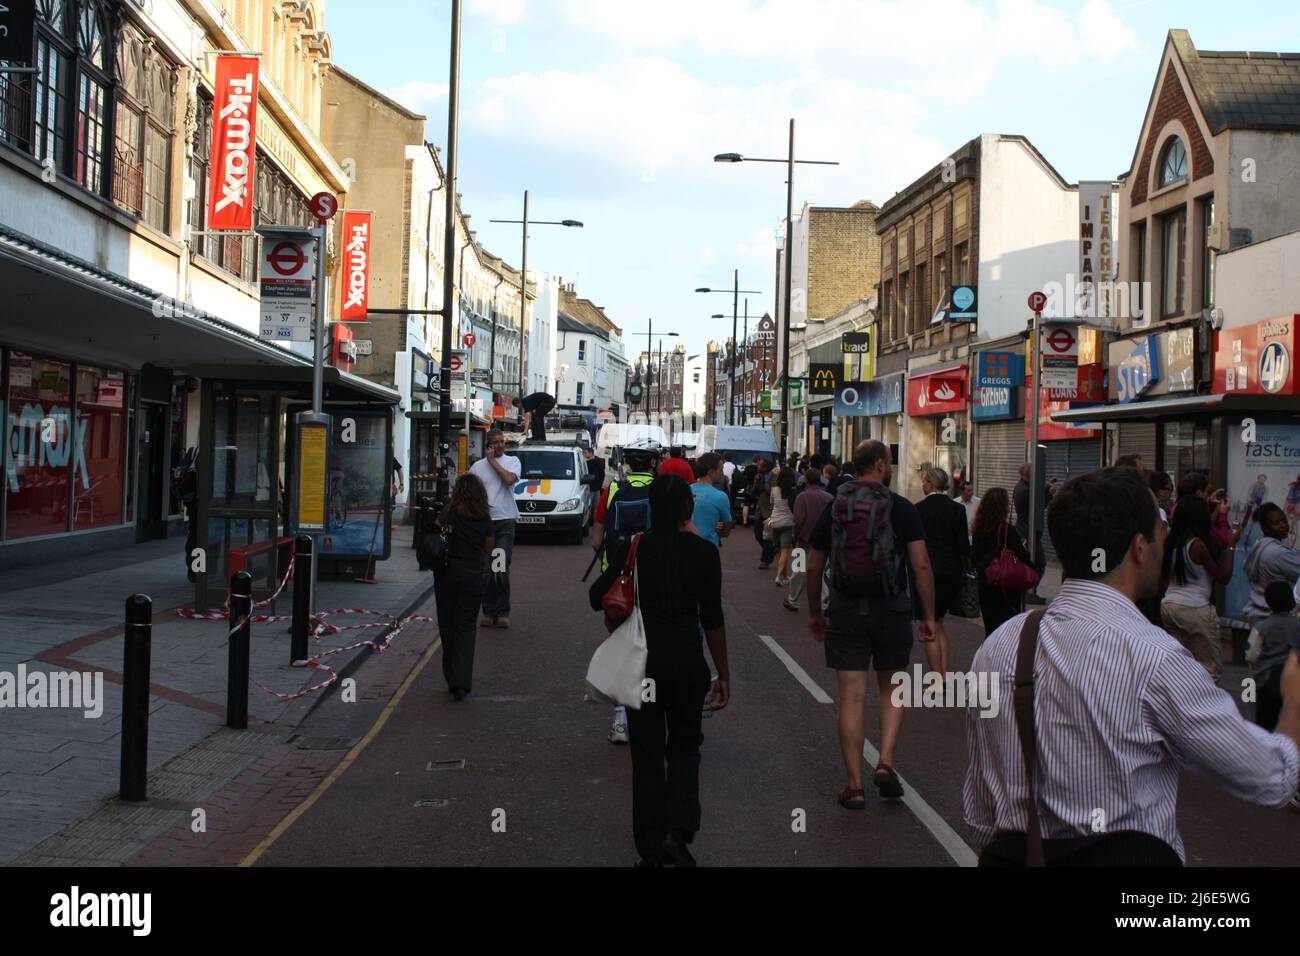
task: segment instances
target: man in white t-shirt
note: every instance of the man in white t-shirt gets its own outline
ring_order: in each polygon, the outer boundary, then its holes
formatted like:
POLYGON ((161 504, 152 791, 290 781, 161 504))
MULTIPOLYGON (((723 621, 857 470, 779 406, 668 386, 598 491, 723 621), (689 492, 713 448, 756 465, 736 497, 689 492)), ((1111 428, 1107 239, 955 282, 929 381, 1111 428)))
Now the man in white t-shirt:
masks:
POLYGON ((480 626, 509 628, 510 594, 509 569, 511 562, 518 510, 514 495, 514 487, 521 473, 521 464, 518 458, 505 454, 506 443, 503 432, 493 429, 486 434, 487 455, 475 463, 469 469, 484 485, 488 498, 496 548, 504 550, 506 570, 497 574, 489 570, 482 603, 483 619, 480 626))
POLYGON ((968 532, 973 534, 973 526, 979 503, 981 499, 973 494, 974 490, 973 481, 962 481, 958 501, 962 504, 967 514, 968 532))
POLYGON ((722 466, 722 474, 725 480, 728 489, 730 489, 733 475, 736 470, 736 466, 729 452, 724 455, 724 462, 722 466))

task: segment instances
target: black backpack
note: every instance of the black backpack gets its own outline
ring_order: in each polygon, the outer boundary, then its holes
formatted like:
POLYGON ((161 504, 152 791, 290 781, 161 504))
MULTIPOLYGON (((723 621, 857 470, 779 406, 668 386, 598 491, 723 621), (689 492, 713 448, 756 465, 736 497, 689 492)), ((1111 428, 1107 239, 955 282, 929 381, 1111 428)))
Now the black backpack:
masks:
MULTIPOLYGON (((604 551, 606 555, 617 552, 624 542, 636 534, 649 531, 651 526, 649 497, 652 478, 633 485, 630 475, 622 480, 611 484, 605 521, 604 551)), ((602 568, 607 567, 607 557, 602 563, 602 568)))

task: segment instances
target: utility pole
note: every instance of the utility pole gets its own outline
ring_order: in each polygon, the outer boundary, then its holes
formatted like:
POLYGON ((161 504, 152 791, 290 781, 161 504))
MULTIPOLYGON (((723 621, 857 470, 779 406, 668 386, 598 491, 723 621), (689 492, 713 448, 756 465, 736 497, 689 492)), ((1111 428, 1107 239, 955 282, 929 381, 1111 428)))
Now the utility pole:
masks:
POLYGON ((445 178, 446 192, 446 209, 444 247, 443 316, 442 325, 439 394, 439 454, 436 491, 436 506, 440 514, 449 499, 448 457, 450 452, 451 410, 451 374, 449 365, 452 348, 452 327, 454 279, 458 145, 457 140, 458 119, 461 0, 452 0, 452 14, 450 48, 448 126, 445 178))

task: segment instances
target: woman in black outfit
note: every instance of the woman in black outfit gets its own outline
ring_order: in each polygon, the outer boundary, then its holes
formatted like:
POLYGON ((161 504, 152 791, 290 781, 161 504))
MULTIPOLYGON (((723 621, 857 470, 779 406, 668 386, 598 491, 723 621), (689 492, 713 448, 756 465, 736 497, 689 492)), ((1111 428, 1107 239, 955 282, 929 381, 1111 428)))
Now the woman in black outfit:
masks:
MULTIPOLYGON (((926 542, 934 578, 935 619, 937 627, 934 641, 923 644, 929 669, 946 675, 949 671, 949 637, 943 622, 961 586, 965 562, 971 550, 965 508, 947 495, 949 481, 947 473, 939 467, 928 467, 922 471, 922 489, 926 497, 916 505, 926 534, 926 542)), ((919 620, 922 616, 918 605, 915 616, 919 620)))
POLYGON ((468 472, 458 478, 453 489, 450 503, 437 522, 439 528, 450 528, 449 560, 443 565, 435 565, 435 594, 438 624, 442 645, 442 667, 449 691, 458 702, 470 693, 477 626, 477 611, 482 601, 488 557, 495 546, 486 491, 480 479, 468 472))
POLYGON ((1024 591, 1010 591, 988 585, 985 576, 988 565, 999 556, 1004 547, 1012 550, 1020 561, 1032 567, 1032 562, 1021 537, 1008 520, 1010 511, 1009 495, 1004 488, 993 488, 986 493, 979 504, 972 530, 971 560, 978 575, 978 592, 986 638, 1003 623, 1023 610, 1024 591))
MULTIPOLYGON (((627 711, 633 770, 633 832, 641 866, 696 865, 687 847, 700 825, 699 776, 702 708, 706 701, 714 711, 726 706, 729 699, 729 672, 721 598, 720 552, 706 540, 686 530, 695 502, 689 487, 679 476, 659 475, 650 486, 651 530, 643 535, 636 557, 640 609, 647 639, 646 677, 654 682, 654 699, 627 711), (710 692, 710 670, 704 655, 701 631, 707 639, 717 677, 710 692)), ((601 610, 601 600, 624 566, 629 538, 610 557, 609 566, 589 592, 592 609, 601 610)))

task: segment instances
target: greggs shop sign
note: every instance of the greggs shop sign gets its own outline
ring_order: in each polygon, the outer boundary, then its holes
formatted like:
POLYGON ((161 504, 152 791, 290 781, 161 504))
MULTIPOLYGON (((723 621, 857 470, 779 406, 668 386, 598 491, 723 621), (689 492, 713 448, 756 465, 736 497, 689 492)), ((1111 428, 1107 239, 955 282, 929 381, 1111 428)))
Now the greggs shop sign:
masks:
POLYGON ((925 416, 964 412, 966 408, 966 398, 967 370, 965 365, 920 376, 909 377, 907 384, 908 406, 908 416, 925 416))
POLYGON ((1213 371, 1213 391, 1217 394, 1235 392, 1249 394, 1300 394, 1300 381, 1296 373, 1297 326, 1300 322, 1300 316, 1293 315, 1266 320, 1252 325, 1215 332, 1215 353, 1213 371))

